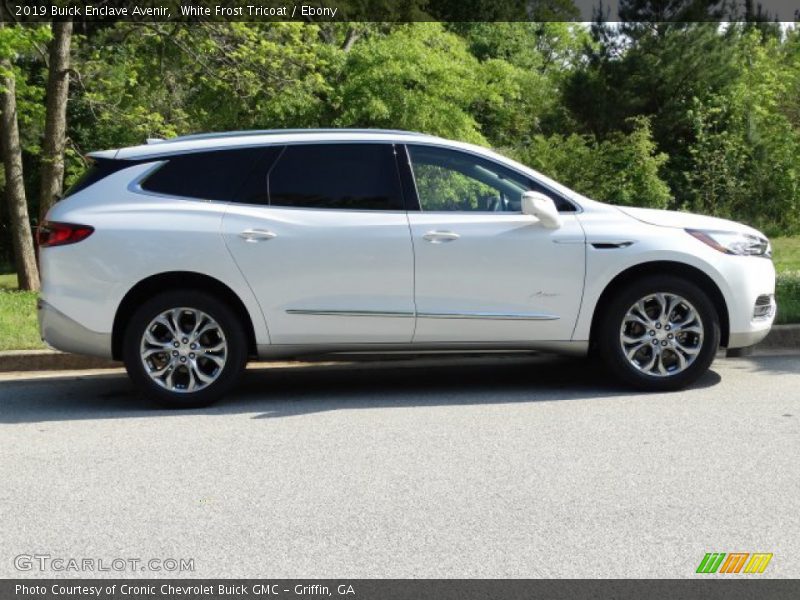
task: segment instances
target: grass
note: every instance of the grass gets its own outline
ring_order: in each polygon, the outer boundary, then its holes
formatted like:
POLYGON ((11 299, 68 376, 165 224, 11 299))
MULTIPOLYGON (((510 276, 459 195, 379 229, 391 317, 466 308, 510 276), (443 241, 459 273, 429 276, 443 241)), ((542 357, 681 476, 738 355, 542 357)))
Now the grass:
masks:
MULTIPOLYGON (((23 349, 36 349, 45 347, 40 340, 36 315, 36 293, 17 291, 16 274, 0 274, 0 350, 23 349)), ((800 237, 773 238, 773 258, 778 274, 776 293, 778 312, 776 323, 800 323, 800 237)))
POLYGON ((773 248, 773 259, 776 269, 780 273, 791 271, 800 272, 800 236, 796 237, 792 237, 776 238, 771 240, 773 248))
POLYGON ((17 276, 11 272, 6 274, 0 274, 0 291, 15 290, 17 289, 17 276))
POLYGON ((36 349, 44 347, 39 335, 36 311, 37 294, 33 292, 18 291, 16 275, 12 274, 0 274, 0 350, 36 349))

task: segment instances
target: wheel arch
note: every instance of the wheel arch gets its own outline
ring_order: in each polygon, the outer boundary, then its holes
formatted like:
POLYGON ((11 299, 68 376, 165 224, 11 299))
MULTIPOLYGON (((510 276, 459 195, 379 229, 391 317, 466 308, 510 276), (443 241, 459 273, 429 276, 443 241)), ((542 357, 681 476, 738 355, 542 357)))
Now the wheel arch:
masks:
POLYGON ((729 319, 728 308, 723 293, 711 277, 698 268, 688 264, 674 261, 647 261, 630 267, 619 273, 606 285, 595 306, 592 318, 590 332, 590 347, 594 347, 596 343, 596 333, 601 318, 610 301, 618 291, 632 282, 645 276, 662 275, 671 275, 681 277, 688 280, 697 285, 706 293, 713 304, 719 317, 721 334, 720 345, 726 347, 729 340, 729 319))
POLYGON ((121 360, 124 334, 135 308, 147 299, 160 292, 171 289, 183 289, 200 290, 212 294, 229 305, 241 320, 246 332, 248 343, 248 354, 255 357, 257 350, 254 328, 251 317, 243 302, 233 290, 221 281, 205 274, 187 271, 172 271, 152 275, 140 281, 125 294, 116 311, 112 331, 112 356, 114 360, 121 360))

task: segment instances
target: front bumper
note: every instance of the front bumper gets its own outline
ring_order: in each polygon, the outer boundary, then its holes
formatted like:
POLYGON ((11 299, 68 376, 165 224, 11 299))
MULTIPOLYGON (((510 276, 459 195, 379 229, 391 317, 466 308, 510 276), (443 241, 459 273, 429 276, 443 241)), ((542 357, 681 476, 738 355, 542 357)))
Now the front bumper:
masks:
POLYGON ((731 349, 752 346, 763 340, 770 331, 771 323, 770 325, 760 330, 744 332, 730 332, 727 348, 731 349))
POLYGON ((37 313, 41 337, 46 344, 58 350, 79 354, 108 358, 112 358, 111 333, 101 333, 90 330, 65 315, 44 300, 39 299, 37 305, 37 313))
POLYGON ((764 257, 730 256, 717 253, 716 262, 719 277, 717 281, 723 293, 727 305, 729 321, 729 331, 727 348, 740 348, 754 345, 761 341, 769 332, 775 318, 776 309, 775 300, 775 269, 771 260, 764 257))
POLYGON ((773 294, 762 294, 757 299, 753 307, 754 313, 745 329, 738 330, 729 332, 728 348, 738 348, 752 346, 763 340, 769 332, 776 316, 777 308, 776 302, 773 294), (757 310, 761 311, 766 310, 766 314, 756 315, 757 310), (768 304, 760 299, 769 299, 768 304))

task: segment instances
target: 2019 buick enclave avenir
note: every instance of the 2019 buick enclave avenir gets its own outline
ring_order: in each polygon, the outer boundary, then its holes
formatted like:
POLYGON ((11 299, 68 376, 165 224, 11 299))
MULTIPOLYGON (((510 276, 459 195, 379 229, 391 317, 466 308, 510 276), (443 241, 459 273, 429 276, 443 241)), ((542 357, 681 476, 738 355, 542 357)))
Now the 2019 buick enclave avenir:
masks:
POLYGON ((766 335, 774 319, 774 273, 768 240, 758 231, 730 221, 684 213, 610 206, 584 197, 526 167, 487 149, 417 133, 377 130, 278 130, 189 136, 92 154, 93 167, 50 212, 38 235, 43 282, 39 313, 42 336, 50 345, 63 350, 123 360, 132 379, 148 396, 171 406, 198 406, 219 398, 236 382, 248 359, 352 351, 535 349, 580 354, 592 349, 623 382, 648 390, 670 390, 685 387, 708 369, 720 345, 732 348, 753 345, 766 335))

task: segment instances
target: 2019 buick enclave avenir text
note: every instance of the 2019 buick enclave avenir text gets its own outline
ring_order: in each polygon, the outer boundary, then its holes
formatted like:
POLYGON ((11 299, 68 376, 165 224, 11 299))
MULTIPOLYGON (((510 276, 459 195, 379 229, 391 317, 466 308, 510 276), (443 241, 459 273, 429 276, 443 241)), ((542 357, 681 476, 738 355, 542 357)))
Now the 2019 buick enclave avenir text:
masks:
POLYGON ((132 379, 149 396, 173 407, 209 404, 232 387, 250 357, 289 357, 306 353, 538 349, 585 355, 591 348, 622 381, 645 390, 672 390, 688 385, 708 369, 720 345, 732 348, 753 345, 766 335, 774 319, 774 273, 768 240, 758 231, 730 221, 684 213, 617 207, 590 200, 522 165, 486 149, 417 133, 377 130, 282 130, 190 136, 93 154, 93 167, 50 212, 39 233, 43 287, 38 310, 42 335, 49 345, 63 350, 123 360, 132 379))

